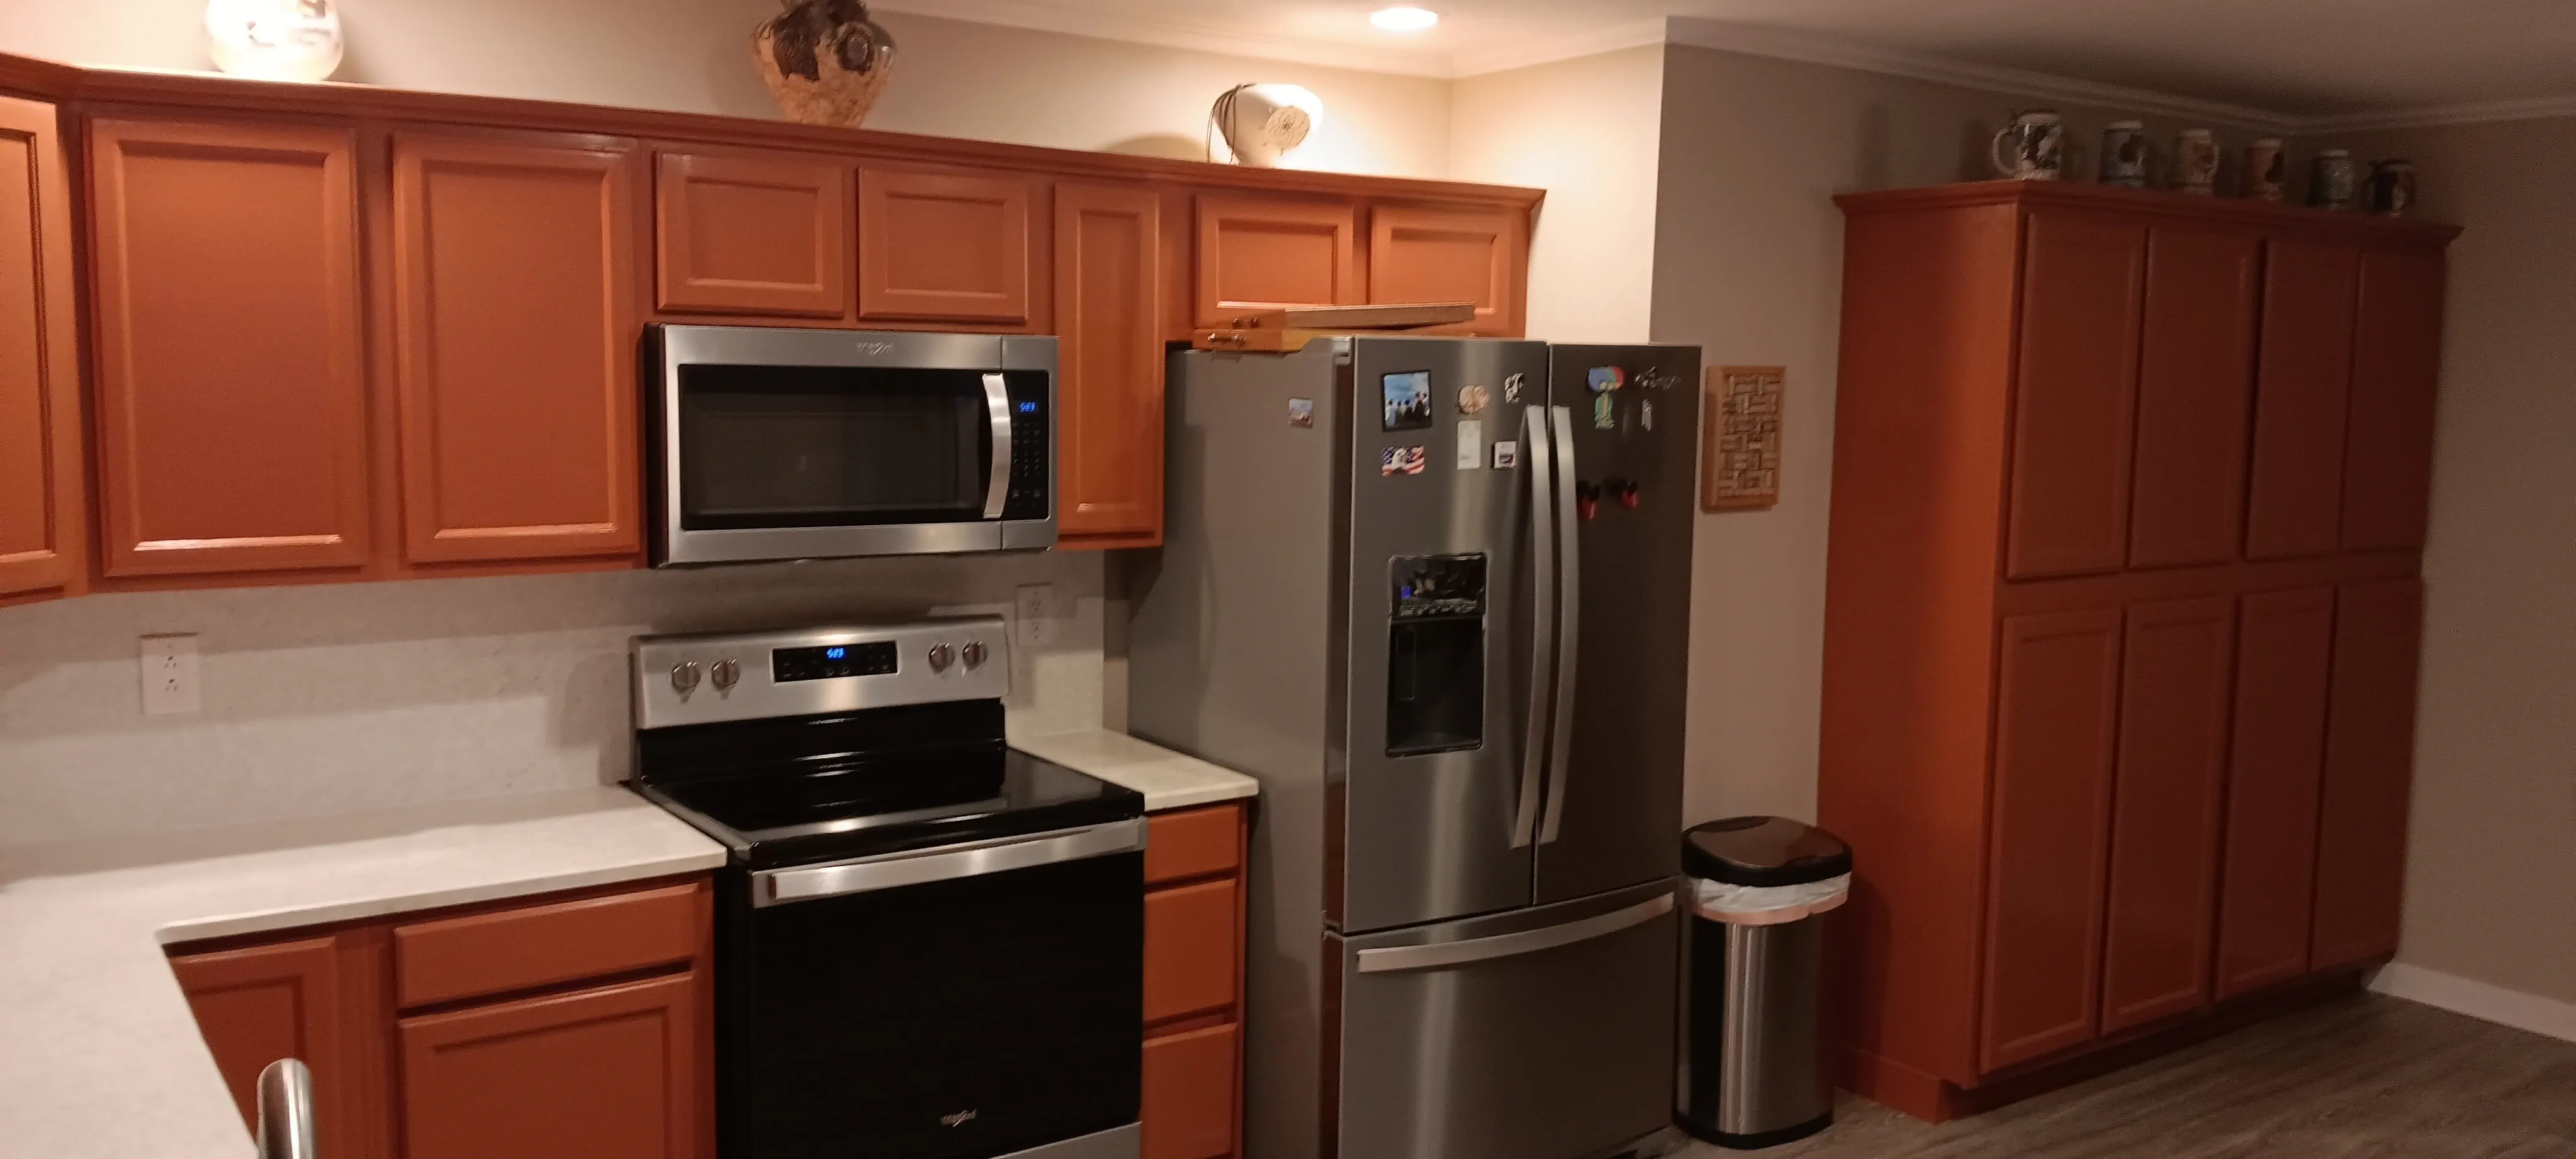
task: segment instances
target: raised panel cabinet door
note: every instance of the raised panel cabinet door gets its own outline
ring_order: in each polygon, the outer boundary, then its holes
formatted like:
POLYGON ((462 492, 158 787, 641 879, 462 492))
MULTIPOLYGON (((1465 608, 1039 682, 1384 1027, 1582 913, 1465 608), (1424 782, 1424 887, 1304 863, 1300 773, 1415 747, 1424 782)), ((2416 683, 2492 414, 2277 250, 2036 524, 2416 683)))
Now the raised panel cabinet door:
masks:
POLYGON ((496 137, 402 133, 394 139, 395 282, 405 555, 413 563, 524 561, 627 555, 641 547, 636 355, 639 330, 634 272, 634 152, 626 143, 591 137, 496 137))
POLYGON ((663 152, 656 156, 657 303, 666 312, 781 316, 841 319, 851 311, 852 176, 848 165, 801 155, 663 152))
POLYGON ((1145 900, 1144 1017, 1149 1024, 1231 1008, 1235 1001, 1238 970, 1238 934, 1236 920, 1240 888, 1236 878, 1225 879, 1149 892, 1145 900))
POLYGON ((1527 214, 1506 208, 1475 210, 1382 206, 1372 207, 1368 299, 1371 304, 1470 302, 1477 308, 1473 321, 1424 332, 1517 337, 1522 333, 1522 290, 1527 262, 1527 214))
POLYGON ((1348 203, 1212 194, 1197 198, 1196 321, 1201 326, 1217 326, 1246 311, 1285 306, 1358 304, 1362 295, 1356 264, 1357 209, 1348 203))
POLYGON ((2323 765, 2334 626, 2334 592, 2329 587, 2249 594, 2242 601, 2215 982, 2218 998, 2228 998, 2300 977, 2307 972, 2316 861, 2319 788, 2323 765))
POLYGON ((207 1045, 248 1127, 258 1123, 257 1080, 269 1063, 289 1058, 304 1062, 312 1072, 318 1152, 332 1156, 354 1155, 366 1135, 351 1113, 368 1104, 352 1086, 361 1080, 343 1031, 344 999, 340 947, 328 936, 239 949, 175 956, 170 963, 207 1045))
POLYGON ((2026 225, 2019 352, 2016 369, 2006 573, 2012 579, 2118 570, 2128 555, 2131 469, 2147 244, 2147 228, 2127 220, 2077 212, 2037 211, 2026 225))
POLYGON ((1149 1039, 1144 1043, 1142 1067, 1142 1159, 1221 1159, 1236 1152, 1240 1048, 1240 1027, 1231 1023, 1149 1039))
POLYGON ((2234 654, 2234 600, 2221 597, 2133 605, 2127 612, 2112 826, 2101 1028, 2107 1034, 2202 1008, 2210 1004, 2209 969, 2214 939, 2234 654))
POLYGON ((2123 620, 2116 608, 2006 618, 2002 622, 1989 842, 1980 1065, 1987 1072, 2082 1044, 2098 1035, 2106 869, 2123 620))
POLYGON ((2224 562, 2236 558, 2242 535, 2250 410, 2260 301, 2261 237, 2253 232, 2157 226, 2150 235, 2137 409, 2129 565, 2142 568, 2224 562))
POLYGON ((2329 717, 2320 807, 2311 969, 2320 970, 2382 958, 2396 951, 2400 927, 2410 798, 2422 601, 2421 582, 2408 579, 2348 585, 2338 593, 2329 717))
POLYGON ((1086 536, 1121 547, 1158 544, 1162 527, 1164 346, 1156 314, 1162 302, 1160 197, 1149 188, 1065 183, 1055 187, 1056 307, 1058 327, 1058 520, 1065 547, 1079 547, 1086 536))
POLYGON ((369 559, 368 436, 356 216, 355 133, 339 127, 98 119, 89 122, 102 573, 111 576, 212 574, 292 569, 355 569, 369 559))
POLYGON ((0 602, 75 589, 83 577, 86 534, 82 430, 70 195, 55 106, 0 96, 0 602))
POLYGON ((2258 560, 2327 554, 2337 549, 2344 482, 2345 425, 2353 365, 2354 310, 2359 266, 2359 251, 2351 244, 2276 238, 2268 242, 2247 519, 2246 554, 2258 560))
POLYGON ((405 1159, 709 1159, 713 1154, 702 1053, 696 978, 686 974, 404 1019, 399 1024, 405 1159))
POLYGON ((1033 228, 1037 191, 1031 180, 1015 177, 862 168, 859 173, 859 316, 866 320, 952 321, 1010 325, 1027 324, 1032 318, 1033 228))
POLYGON ((2421 549, 2426 537, 2444 301, 2444 254, 2430 247, 2366 251, 2362 257, 2344 466, 2341 544, 2344 550, 2421 549))

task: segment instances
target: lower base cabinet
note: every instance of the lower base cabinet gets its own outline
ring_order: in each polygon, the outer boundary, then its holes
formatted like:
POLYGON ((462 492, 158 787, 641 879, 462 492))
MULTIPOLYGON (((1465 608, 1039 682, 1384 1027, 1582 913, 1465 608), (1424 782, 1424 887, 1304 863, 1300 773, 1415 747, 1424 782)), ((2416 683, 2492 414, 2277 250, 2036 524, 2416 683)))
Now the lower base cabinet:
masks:
POLYGON ((570 1156, 683 1158, 708 1153, 698 1145, 702 1117, 696 1080, 701 1003, 694 976, 684 974, 401 1020, 399 1027, 405 1155, 410 1159, 563 1159, 570 1156))
POLYGON ((1149 1038, 1143 1050, 1143 1159, 1219 1159, 1235 1154, 1239 1101, 1241 1038, 1239 1025, 1229 1023, 1149 1038))
POLYGON ((1242 879, 1246 833, 1244 806, 1231 803, 1155 814, 1149 818, 1146 876, 1145 1035, 1142 1082, 1143 1159, 1232 1159, 1241 1149, 1242 952, 1246 895, 1242 879))

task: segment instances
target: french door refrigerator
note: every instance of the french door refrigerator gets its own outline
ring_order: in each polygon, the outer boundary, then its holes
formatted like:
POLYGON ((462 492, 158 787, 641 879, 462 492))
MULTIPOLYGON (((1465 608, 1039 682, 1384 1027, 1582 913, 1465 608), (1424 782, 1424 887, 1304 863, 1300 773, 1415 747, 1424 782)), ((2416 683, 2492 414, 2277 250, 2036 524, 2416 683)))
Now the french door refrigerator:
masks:
POLYGON ((1178 352, 1169 359, 1167 543, 1130 566, 1129 727, 1143 737, 1255 775, 1263 783, 1253 835, 1246 1058, 1247 1159, 1585 1159, 1624 1151, 1669 1123, 1677 934, 1676 898, 1699 354, 1689 347, 1576 347, 1498 340, 1337 336, 1289 354, 1178 352))

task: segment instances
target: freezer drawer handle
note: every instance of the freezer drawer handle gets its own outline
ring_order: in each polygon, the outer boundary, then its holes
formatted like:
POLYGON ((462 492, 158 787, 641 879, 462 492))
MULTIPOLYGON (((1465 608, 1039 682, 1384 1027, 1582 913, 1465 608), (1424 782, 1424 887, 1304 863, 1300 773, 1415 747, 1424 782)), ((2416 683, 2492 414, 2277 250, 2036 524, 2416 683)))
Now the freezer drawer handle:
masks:
POLYGON ((1140 851, 1147 845, 1145 820, 1137 818, 1107 824, 958 847, 885 855, 829 865, 757 872, 751 881, 755 908, 1003 872, 1100 856, 1140 851))
POLYGON ((1552 927, 1455 942, 1361 950, 1356 954, 1358 972, 1366 974, 1443 968, 1532 953, 1595 939, 1649 922, 1673 911, 1675 903, 1671 894, 1663 894, 1631 906, 1552 927))

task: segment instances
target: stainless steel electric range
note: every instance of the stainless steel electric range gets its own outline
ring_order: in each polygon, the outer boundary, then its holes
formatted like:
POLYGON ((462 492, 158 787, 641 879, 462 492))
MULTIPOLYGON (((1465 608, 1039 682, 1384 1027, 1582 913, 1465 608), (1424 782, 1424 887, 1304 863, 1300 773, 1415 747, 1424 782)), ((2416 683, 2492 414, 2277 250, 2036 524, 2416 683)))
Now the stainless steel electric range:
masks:
POLYGON ((1007 747, 1001 702, 1009 684, 1003 620, 976 617, 891 626, 639 638, 632 644, 636 722, 634 788, 731 848, 718 891, 717 1025, 720 1153, 727 1159, 993 1159, 1138 1159, 1142 1004, 1143 797, 1007 747))

